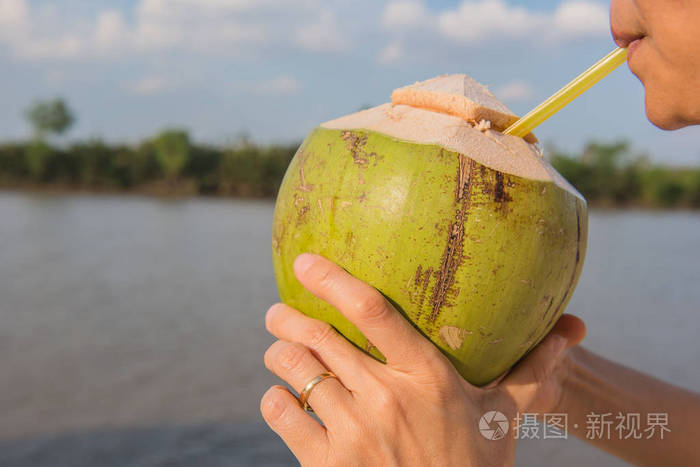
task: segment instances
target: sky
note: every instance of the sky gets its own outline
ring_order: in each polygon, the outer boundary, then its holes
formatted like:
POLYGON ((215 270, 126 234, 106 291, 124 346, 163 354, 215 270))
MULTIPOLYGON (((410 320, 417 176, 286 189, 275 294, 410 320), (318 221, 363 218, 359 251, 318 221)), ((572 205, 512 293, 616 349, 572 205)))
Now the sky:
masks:
MULTIPOLYGON (((31 133, 23 112, 33 100, 60 97, 66 99, 78 117, 69 139, 98 137, 110 141, 136 142, 168 127, 186 127, 197 141, 225 145, 244 134, 261 143, 298 142, 316 125, 365 107, 388 103, 392 89, 444 73, 467 73, 486 85, 514 111, 521 116, 615 47, 608 29, 608 3, 595 0, 241 0, 0 0, 0 140, 24 139, 31 133)), ((642 85, 624 66, 535 131, 541 141, 566 151, 579 151, 587 141, 611 142, 622 139, 631 141, 636 152, 649 154, 654 161, 677 165, 700 165, 700 127, 668 133, 657 129, 644 118, 642 85)))

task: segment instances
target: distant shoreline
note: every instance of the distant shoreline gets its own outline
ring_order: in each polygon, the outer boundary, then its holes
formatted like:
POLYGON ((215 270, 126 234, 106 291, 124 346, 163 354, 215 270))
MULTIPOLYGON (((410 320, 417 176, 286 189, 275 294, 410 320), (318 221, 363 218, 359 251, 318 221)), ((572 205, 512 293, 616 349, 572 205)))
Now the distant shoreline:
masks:
POLYGON ((68 196, 72 195, 85 196, 107 196, 140 197, 159 199, 213 199, 224 200, 265 201, 274 202, 277 196, 227 195, 223 194, 201 193, 187 189, 168 189, 156 187, 145 187, 126 190, 115 188, 100 188, 80 187, 58 184, 39 185, 35 184, 0 184, 0 193, 6 193, 68 196))
MULTIPOLYGON (((136 146, 108 144, 96 139, 60 147, 38 140, 22 143, 0 143, 0 189, 32 192, 134 194, 146 196, 177 198, 198 196, 237 199, 275 199, 285 173, 299 146, 295 143, 284 145, 257 145, 246 140, 227 147, 208 146, 191 142, 186 132, 169 130, 136 146)), ((700 167, 681 168, 652 165, 644 155, 632 154, 627 143, 602 144, 593 142, 580 154, 568 154, 550 150, 552 166, 585 196, 592 208, 671 209, 700 209, 700 167)))
MULTIPOLYGON (((10 193, 20 195, 56 196, 115 197, 142 198, 157 200, 175 201, 198 200, 242 201, 275 203, 276 196, 247 196, 208 194, 197 193, 187 190, 162 190, 151 188, 124 190, 112 189, 95 189, 57 185, 11 184, 13 185, 0 184, 0 193, 10 193)), ((683 206, 666 207, 642 204, 614 204, 603 202, 588 202, 588 208, 599 212, 630 211, 685 212, 700 212, 699 207, 683 206)))

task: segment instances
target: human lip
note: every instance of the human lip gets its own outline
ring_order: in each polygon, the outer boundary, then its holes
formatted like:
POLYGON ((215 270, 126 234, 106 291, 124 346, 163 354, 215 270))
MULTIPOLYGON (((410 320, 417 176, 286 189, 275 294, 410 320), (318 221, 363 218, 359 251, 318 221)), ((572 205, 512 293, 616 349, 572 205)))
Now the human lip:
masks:
POLYGON ((634 33, 620 32, 613 30, 613 36, 616 43, 619 47, 626 48, 628 51, 628 60, 632 60, 631 59, 638 47, 639 47, 646 36, 644 34, 634 33))
POLYGON ((636 39, 629 43, 627 47, 628 51, 628 60, 632 60, 631 59, 635 52, 641 44, 644 38, 640 37, 640 38, 636 39))

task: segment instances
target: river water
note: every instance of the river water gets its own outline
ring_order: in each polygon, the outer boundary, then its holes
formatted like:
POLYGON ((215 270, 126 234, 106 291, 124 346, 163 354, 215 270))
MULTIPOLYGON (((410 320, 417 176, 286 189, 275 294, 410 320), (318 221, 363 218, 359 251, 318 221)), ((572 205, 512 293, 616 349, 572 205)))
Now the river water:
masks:
MULTIPOLYGON (((269 250, 271 202, 216 200, 168 200, 112 196, 58 196, 0 193, 0 465, 27 466, 296 465, 284 446, 264 425, 258 413, 259 396, 277 380, 265 371, 261 356, 272 340, 263 329, 263 313, 277 298, 269 250)), ((700 318, 700 213, 682 212, 607 211, 591 214, 589 251, 582 278, 568 311, 584 318, 590 331, 585 345, 603 355, 694 390, 700 389, 700 343, 696 340, 700 318)), ((517 465, 617 466, 622 463, 575 440, 522 441, 518 446, 517 465)))

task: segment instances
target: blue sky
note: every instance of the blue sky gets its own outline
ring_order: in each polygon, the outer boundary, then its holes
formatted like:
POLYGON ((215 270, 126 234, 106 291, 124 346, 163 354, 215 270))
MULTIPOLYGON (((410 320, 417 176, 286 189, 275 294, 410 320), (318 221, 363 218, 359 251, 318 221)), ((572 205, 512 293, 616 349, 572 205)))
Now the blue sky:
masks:
MULTIPOLYGON (((29 134, 22 112, 33 99, 63 95, 71 104, 80 119, 69 137, 137 141, 167 126, 188 127, 197 140, 224 144, 244 131, 260 142, 298 141, 315 125, 365 106, 386 103, 393 88, 444 73, 468 73, 487 85, 517 113, 523 114, 614 47, 608 31, 607 3, 596 0, 536 1, 510 0, 119 0, 0 0, 0 139, 20 139, 29 134)), ((567 150, 577 150, 587 140, 631 139, 637 150, 651 154, 656 161, 687 165, 700 163, 700 130, 696 128, 667 134, 651 126, 643 115, 643 88, 626 68, 619 70, 536 131, 541 140, 567 150)))

